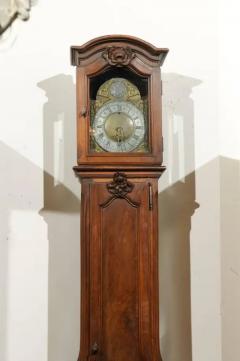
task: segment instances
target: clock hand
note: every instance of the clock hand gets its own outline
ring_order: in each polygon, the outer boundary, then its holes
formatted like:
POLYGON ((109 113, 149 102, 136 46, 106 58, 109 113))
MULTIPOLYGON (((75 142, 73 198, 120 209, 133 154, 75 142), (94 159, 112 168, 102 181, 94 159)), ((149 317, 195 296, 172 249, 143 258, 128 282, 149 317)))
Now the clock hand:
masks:
POLYGON ((122 127, 119 127, 115 128, 116 135, 117 141, 119 143, 120 143, 122 142, 124 138, 124 134, 123 129, 122 127))

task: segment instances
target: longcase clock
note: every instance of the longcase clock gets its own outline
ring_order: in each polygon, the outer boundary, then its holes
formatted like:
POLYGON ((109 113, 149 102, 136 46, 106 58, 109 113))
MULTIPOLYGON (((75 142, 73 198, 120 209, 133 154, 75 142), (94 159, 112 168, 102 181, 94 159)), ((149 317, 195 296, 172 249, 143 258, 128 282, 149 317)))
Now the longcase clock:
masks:
POLYGON ((79 361, 161 361, 159 342, 159 296, 158 273, 158 180, 165 168, 162 164, 163 143, 161 123, 161 96, 162 90, 160 69, 169 49, 156 47, 138 38, 120 35, 113 35, 96 38, 81 46, 71 46, 71 59, 77 70, 77 164, 73 169, 80 178, 82 187, 81 206, 81 333, 79 361))

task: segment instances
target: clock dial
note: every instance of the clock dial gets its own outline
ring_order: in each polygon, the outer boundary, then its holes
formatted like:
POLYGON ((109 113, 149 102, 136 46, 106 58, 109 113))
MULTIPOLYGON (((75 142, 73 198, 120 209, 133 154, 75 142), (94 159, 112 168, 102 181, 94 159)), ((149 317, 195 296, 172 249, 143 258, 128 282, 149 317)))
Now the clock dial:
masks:
MULTIPOLYGON (((100 147, 106 151, 111 152, 131 152, 139 146, 143 140, 145 133, 145 126, 143 113, 134 105, 130 102, 126 101, 116 100, 104 104, 97 112, 93 124, 93 136, 100 147)), ((121 94, 123 89, 119 88, 112 88, 112 90, 117 98, 120 93, 121 94)))
POLYGON ((90 103, 90 150, 96 152, 149 152, 148 141, 148 105, 146 93, 141 96, 140 90, 136 85, 125 78, 117 77, 113 77, 106 81, 96 88, 95 96, 93 92, 93 98, 90 103))

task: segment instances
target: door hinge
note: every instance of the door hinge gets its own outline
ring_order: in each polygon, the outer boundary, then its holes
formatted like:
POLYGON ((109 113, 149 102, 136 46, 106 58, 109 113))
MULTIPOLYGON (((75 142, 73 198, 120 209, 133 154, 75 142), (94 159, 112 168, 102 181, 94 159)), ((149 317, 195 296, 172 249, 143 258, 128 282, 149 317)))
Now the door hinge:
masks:
POLYGON ((148 188, 149 194, 149 210, 152 210, 153 208, 153 192, 151 183, 148 183, 148 186, 149 190, 148 188))
POLYGON ((80 114, 79 112, 80 117, 87 117, 89 115, 89 111, 88 111, 87 107, 83 107, 80 112, 80 114))

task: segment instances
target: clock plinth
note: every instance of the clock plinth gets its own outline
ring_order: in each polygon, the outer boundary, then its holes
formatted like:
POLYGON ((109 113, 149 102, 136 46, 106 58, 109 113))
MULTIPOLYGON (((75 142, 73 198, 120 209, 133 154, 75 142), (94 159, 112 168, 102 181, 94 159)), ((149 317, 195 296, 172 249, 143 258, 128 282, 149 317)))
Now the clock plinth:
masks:
POLYGON ((162 361, 159 344, 159 296, 158 273, 158 180, 165 168, 162 163, 161 102, 161 89, 160 68, 168 50, 157 48, 137 38, 117 35, 97 38, 80 47, 72 47, 72 63, 77 66, 77 111, 78 165, 73 168, 81 180, 82 189, 81 208, 81 335, 79 361, 96 360, 113 361, 162 361))

